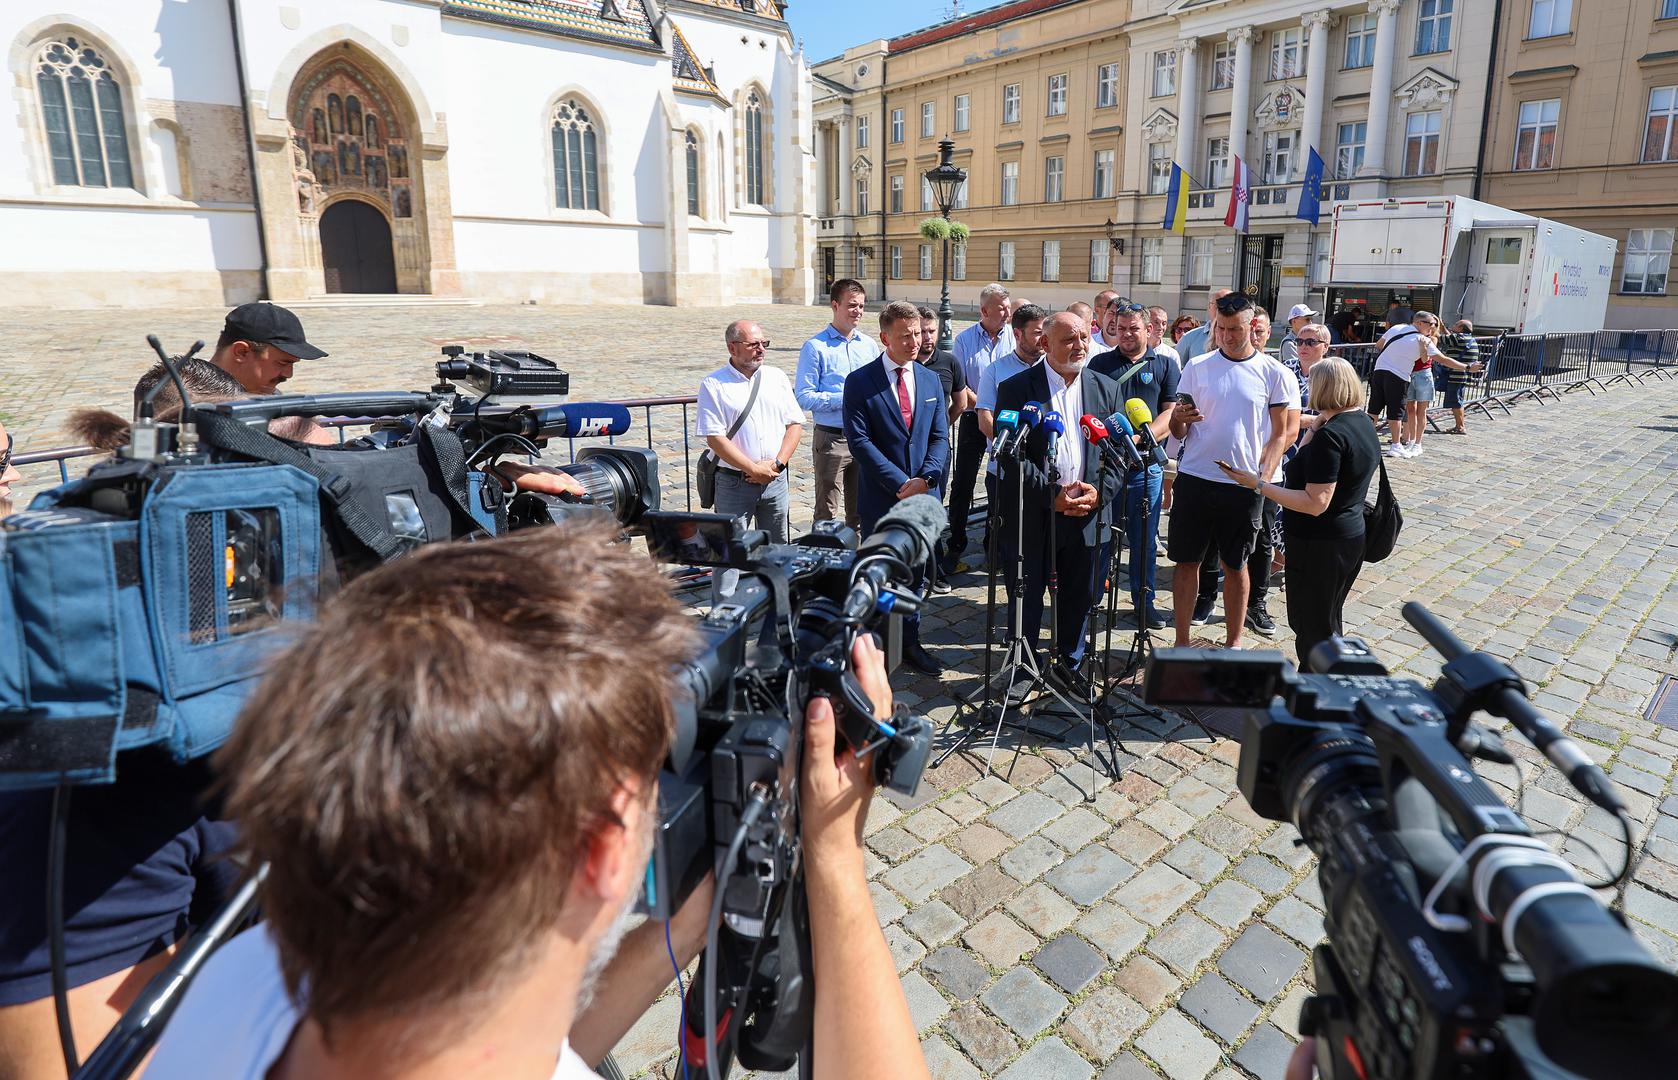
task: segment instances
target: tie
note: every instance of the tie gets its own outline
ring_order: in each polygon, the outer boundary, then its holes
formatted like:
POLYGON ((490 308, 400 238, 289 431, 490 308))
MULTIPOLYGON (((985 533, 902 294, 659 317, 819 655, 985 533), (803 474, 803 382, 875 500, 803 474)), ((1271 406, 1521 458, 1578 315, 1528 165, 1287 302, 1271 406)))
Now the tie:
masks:
POLYGON ((906 367, 899 367, 896 372, 898 379, 897 394, 900 411, 906 430, 912 430, 912 411, 910 399, 906 384, 906 367))

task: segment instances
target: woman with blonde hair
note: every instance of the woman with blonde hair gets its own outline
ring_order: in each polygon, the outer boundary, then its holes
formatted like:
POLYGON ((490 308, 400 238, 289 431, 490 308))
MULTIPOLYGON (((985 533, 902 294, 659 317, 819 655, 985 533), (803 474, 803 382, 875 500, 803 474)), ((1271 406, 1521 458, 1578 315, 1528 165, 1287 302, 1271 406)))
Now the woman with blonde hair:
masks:
POLYGON ((1332 357, 1313 362, 1308 376, 1310 401, 1318 413, 1310 418, 1299 450, 1285 466, 1285 484, 1277 485, 1242 470, 1224 470, 1238 484, 1252 489, 1281 506, 1288 565, 1285 583, 1288 622, 1296 637, 1296 648, 1301 668, 1309 670, 1311 650, 1331 636, 1343 633, 1343 606, 1364 560, 1364 506, 1370 484, 1381 464, 1381 447, 1373 420, 1364 411, 1365 391, 1356 371, 1343 359, 1332 357))

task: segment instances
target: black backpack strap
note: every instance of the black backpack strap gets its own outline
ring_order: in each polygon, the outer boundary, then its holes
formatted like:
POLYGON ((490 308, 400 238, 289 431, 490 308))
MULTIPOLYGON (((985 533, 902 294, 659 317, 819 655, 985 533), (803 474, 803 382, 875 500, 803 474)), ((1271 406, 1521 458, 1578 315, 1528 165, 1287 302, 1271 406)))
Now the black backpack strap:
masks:
MULTIPOLYGON (((451 501, 465 524, 473 530, 481 530, 481 525, 473 514, 467 482, 468 468, 464 447, 459 437, 453 431, 422 423, 418 427, 420 444, 431 454, 451 501)), ((507 533, 506 500, 501 498, 494 507, 496 536, 507 533)), ((486 477, 486 483, 498 483, 492 478, 486 477)))
POLYGON ((200 436, 213 446, 257 461, 292 466, 314 478, 333 513, 355 538, 382 561, 389 561, 404 553, 408 548, 352 499, 348 479, 325 468, 312 458, 264 431, 259 431, 224 414, 195 409, 191 415, 200 436))

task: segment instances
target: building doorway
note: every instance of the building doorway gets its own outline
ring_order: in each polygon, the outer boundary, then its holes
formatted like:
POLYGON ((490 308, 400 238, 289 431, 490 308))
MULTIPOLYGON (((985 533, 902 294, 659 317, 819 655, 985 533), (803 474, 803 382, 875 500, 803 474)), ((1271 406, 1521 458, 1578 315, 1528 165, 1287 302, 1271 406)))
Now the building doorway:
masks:
POLYGON ((837 255, 836 248, 829 246, 822 247, 823 259, 824 292, 830 292, 834 283, 837 279, 837 255))
POLYGON ((329 206, 321 216, 319 224, 326 293, 367 293, 392 294, 398 292, 391 229, 383 213, 368 203, 355 199, 344 199, 329 206))
POLYGON ((1265 307, 1275 321, 1282 321, 1277 317, 1276 308, 1280 286, 1283 237, 1279 235, 1251 235, 1244 238, 1240 264, 1238 288, 1256 304, 1265 307))

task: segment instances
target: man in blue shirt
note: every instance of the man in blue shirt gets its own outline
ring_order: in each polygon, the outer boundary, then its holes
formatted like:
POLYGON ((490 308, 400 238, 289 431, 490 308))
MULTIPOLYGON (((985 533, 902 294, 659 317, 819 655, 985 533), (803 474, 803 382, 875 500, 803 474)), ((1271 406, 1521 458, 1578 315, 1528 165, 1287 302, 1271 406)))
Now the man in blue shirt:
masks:
POLYGON ((843 485, 845 523, 854 529, 861 525, 857 505, 857 471, 845 437, 842 414, 843 386, 848 374, 879 356, 881 349, 857 328, 866 307, 866 288, 856 279, 844 278, 836 281, 829 292, 833 316, 829 326, 804 343, 800 352, 793 389, 799 405, 811 412, 815 428, 812 446, 816 521, 835 519, 838 493, 843 485))
POLYGON ((1212 351, 1216 347, 1210 337, 1213 324, 1216 317, 1216 305, 1218 300, 1234 292, 1227 288, 1219 288, 1211 291, 1208 296, 1207 319, 1203 324, 1187 332, 1177 344, 1177 349, 1181 364, 1186 365, 1193 358, 1212 351))
MULTIPOLYGON (((985 372, 997 358, 1013 352, 1015 341, 1010 326, 1010 293, 1001 283, 991 283, 981 290, 979 298, 980 321, 958 334, 953 340, 952 349, 963 370, 968 387, 977 392, 985 372)), ((953 456, 953 476, 949 492, 950 534, 942 571, 946 578, 954 572, 957 562, 967 543, 966 528, 977 474, 985 453, 986 438, 979 428, 975 407, 969 406, 956 421, 953 456)))

